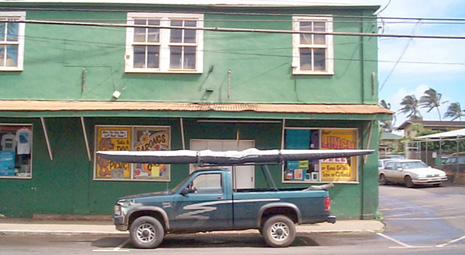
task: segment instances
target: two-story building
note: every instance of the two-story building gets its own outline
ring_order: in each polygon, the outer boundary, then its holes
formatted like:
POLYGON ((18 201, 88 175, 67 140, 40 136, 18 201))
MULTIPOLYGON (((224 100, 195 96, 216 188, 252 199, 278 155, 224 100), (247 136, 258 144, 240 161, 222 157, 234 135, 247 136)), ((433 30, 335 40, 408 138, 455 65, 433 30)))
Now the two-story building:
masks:
MULTIPOLYGON (((123 195, 171 189, 197 167, 188 165, 121 164, 95 157, 97 150, 178 150, 185 149, 240 150, 253 147, 260 149, 378 149, 378 120, 388 120, 393 113, 378 106, 377 61, 377 38, 373 36, 377 31, 375 12, 379 6, 340 6, 282 2, 270 4, 240 4, 236 1, 208 1, 204 4, 191 1, 47 1, 0 1, 0 137, 1 141, 0 192, 0 213, 10 217, 30 217, 41 214, 78 215, 111 215, 115 199, 123 195)), ((281 186, 308 186, 314 184, 333 182, 336 186, 331 190, 332 212, 340 218, 373 219, 378 209, 377 152, 373 155, 353 159, 348 162, 337 159, 312 162, 291 162, 271 168, 274 179, 281 186)), ((238 170, 239 187, 264 187, 265 179, 259 170, 249 165, 238 170)))

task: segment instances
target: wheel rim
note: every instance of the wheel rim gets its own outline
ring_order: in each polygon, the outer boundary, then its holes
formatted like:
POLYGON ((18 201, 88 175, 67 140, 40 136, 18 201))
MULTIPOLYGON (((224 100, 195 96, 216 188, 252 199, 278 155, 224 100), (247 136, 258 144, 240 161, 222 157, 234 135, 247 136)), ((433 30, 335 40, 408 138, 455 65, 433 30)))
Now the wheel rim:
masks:
POLYGON ((287 224, 280 222, 278 222, 272 225, 270 230, 271 236, 274 240, 278 241, 282 241, 288 238, 290 233, 289 226, 288 228, 287 224))
POLYGON ((154 227, 150 224, 144 223, 146 224, 141 224, 137 229, 137 236, 140 241, 145 242, 151 242, 155 240, 156 238, 156 231, 154 227))

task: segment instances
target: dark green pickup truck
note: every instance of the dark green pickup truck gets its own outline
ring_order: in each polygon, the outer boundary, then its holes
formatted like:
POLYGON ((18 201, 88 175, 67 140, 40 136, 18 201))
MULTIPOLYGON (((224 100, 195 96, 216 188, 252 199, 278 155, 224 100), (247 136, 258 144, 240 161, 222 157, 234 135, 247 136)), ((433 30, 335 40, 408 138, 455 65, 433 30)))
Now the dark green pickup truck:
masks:
POLYGON ((232 174, 230 170, 213 169, 196 171, 173 189, 169 191, 124 197, 117 200, 113 217, 117 229, 123 231, 129 230, 132 244, 140 248, 156 248, 162 241, 166 233, 185 233, 226 230, 258 229, 268 244, 274 247, 287 247, 294 241, 296 233, 295 224, 326 222, 335 223, 336 217, 330 214, 330 199, 327 189, 334 185, 331 184, 301 188, 278 189, 275 184, 268 168, 268 164, 283 164, 287 161, 309 160, 367 155, 373 153, 373 150, 265 150, 250 149, 242 151, 192 151, 188 150, 176 151, 98 151, 97 156, 114 161, 140 163, 195 164, 199 166, 208 166, 216 168, 220 166, 232 166, 232 174), (269 189, 255 189, 241 190, 234 187, 235 166, 248 164, 261 165, 266 180, 272 183, 269 189))
POLYGON ((335 223, 336 217, 330 214, 330 201, 327 186, 320 186, 312 188, 300 189, 237 190, 233 190, 232 173, 228 170, 201 170, 194 173, 170 191, 137 195, 120 198, 115 204, 114 222, 118 230, 124 231, 129 230, 132 244, 139 248, 155 248, 161 243, 166 233, 184 233, 208 231, 258 229, 268 244, 274 247, 287 247, 294 241, 296 233, 295 224, 326 222, 335 223))

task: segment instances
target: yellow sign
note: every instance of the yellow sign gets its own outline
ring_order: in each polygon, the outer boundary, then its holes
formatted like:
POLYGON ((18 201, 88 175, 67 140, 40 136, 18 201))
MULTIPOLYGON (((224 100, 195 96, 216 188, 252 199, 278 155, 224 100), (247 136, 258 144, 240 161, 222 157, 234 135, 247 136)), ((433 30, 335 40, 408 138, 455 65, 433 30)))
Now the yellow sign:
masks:
MULTIPOLYGON (((126 151, 131 150, 131 127, 97 127, 97 151, 126 151)), ((128 163, 114 162, 97 156, 97 171, 96 176, 99 178, 105 177, 112 178, 130 178, 130 164, 128 163)))
MULTIPOLYGON (((357 181, 357 175, 356 173, 357 169, 357 157, 351 157, 349 158, 334 158, 326 159, 321 161, 321 181, 357 181)), ((341 130, 336 129, 332 130, 321 130, 321 149, 335 149, 339 150, 344 149, 356 149, 357 135, 356 130, 341 130)))
MULTIPOLYGON (((134 147, 135 151, 164 151, 170 149, 170 133, 169 128, 165 127, 138 127, 134 129, 135 140, 134 147)), ((154 178, 166 180, 169 180, 169 165, 161 164, 135 164, 134 174, 134 178, 154 178)))

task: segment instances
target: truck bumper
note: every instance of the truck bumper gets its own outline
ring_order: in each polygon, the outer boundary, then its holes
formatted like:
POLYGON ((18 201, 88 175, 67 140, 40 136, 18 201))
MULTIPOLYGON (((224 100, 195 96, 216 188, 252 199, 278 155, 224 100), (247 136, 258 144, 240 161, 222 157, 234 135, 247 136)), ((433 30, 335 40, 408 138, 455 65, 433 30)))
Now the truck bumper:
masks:
POLYGON ((334 224, 336 221, 336 216, 332 215, 328 215, 330 216, 327 216, 327 218, 326 222, 334 224))
POLYGON ((127 226, 124 222, 124 216, 113 216, 113 221, 115 226, 117 230, 122 231, 126 231, 128 230, 127 226))

